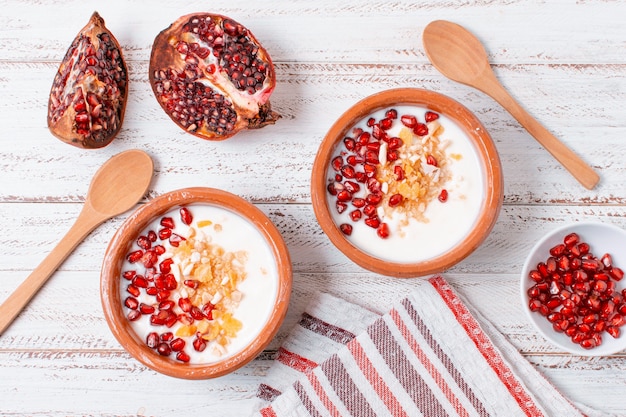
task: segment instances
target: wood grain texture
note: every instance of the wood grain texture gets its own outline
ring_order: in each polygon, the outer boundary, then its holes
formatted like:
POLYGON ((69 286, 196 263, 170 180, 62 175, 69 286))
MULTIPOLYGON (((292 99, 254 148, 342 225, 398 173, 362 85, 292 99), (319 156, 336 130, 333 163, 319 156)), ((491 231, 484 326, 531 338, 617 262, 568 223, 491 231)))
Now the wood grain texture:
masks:
POLYGON ((94 4, 74 1, 6 0, 0 18, 0 240, 0 302, 6 298, 67 232, 79 213, 91 178, 104 161, 126 149, 144 149, 155 161, 155 174, 143 203, 156 196, 181 187, 210 186, 233 192, 256 204, 277 226, 290 249, 294 270, 294 286, 288 315, 275 340, 256 360, 229 376, 209 381, 182 381, 159 375, 136 362, 117 343, 104 321, 99 300, 99 272, 106 245, 129 213, 113 218, 89 234, 0 339, 0 415, 64 416, 69 415, 170 416, 196 414, 242 416, 252 406, 255 389, 281 343, 315 291, 326 291, 381 313, 413 287, 413 281, 384 277, 362 270, 336 251, 317 223, 310 202, 310 175, 317 149, 329 126, 351 105, 370 94, 391 88, 414 87, 434 90, 458 100, 478 116, 492 136, 502 160, 505 184, 504 205, 491 235, 474 253, 444 274, 454 288, 491 322, 539 371, 573 401, 619 415, 626 413, 626 352, 596 359, 569 355, 548 344, 523 316, 519 295, 519 276, 526 253, 544 232, 569 222, 589 220, 608 222, 626 229, 626 114, 625 1, 434 1, 264 1, 228 0, 175 2, 156 0, 150 2, 111 0, 96 7, 120 42, 129 66, 130 90, 125 122, 118 138, 104 150, 88 151, 70 147, 51 136, 46 126, 48 92, 57 67, 72 39, 94 11, 94 4), (184 133, 161 111, 148 84, 148 61, 153 38, 179 15, 209 9, 235 18, 250 28, 269 51, 276 65, 277 83, 271 106, 283 116, 276 125, 252 132, 244 132, 225 142, 207 142, 184 133), (439 18, 462 24, 483 42, 497 78, 528 112, 601 174, 601 183, 592 191, 583 188, 495 101, 476 90, 447 80, 430 65, 421 47, 423 27, 439 18))

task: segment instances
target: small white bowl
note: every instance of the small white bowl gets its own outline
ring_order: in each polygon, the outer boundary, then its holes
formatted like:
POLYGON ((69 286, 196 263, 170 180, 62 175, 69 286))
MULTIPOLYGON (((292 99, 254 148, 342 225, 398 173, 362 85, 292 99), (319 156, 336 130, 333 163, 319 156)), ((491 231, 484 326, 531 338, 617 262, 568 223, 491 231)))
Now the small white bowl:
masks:
MULTIPOLYGON (((583 356, 601 356, 614 354, 626 349, 626 325, 620 328, 620 336, 616 339, 603 331, 601 345, 590 349, 586 349, 571 341, 568 335, 554 331, 552 323, 539 313, 530 311, 528 290, 534 283, 529 277, 529 272, 536 268, 538 262, 545 262, 550 255, 549 250, 558 244, 562 243, 565 236, 571 233, 577 233, 581 241, 590 244, 590 252, 599 259, 606 253, 610 253, 614 265, 626 271, 626 231, 614 225, 597 222, 581 222, 561 226, 549 232, 536 243, 527 257, 521 273, 521 297, 524 311, 537 330, 548 340, 556 346, 570 353, 583 356)), ((620 291, 626 287, 626 278, 616 282, 616 291, 620 291)))

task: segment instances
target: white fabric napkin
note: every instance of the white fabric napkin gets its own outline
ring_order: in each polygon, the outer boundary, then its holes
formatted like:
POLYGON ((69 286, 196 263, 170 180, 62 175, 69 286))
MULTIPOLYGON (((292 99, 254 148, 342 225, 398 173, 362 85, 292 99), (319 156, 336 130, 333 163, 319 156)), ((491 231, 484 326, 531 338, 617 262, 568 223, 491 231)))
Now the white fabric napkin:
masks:
POLYGON ((440 275, 427 280, 416 280, 416 289, 384 315, 380 316, 362 307, 323 293, 317 294, 305 311, 300 321, 284 342, 257 393, 258 403, 253 413, 256 417, 345 416, 411 416, 440 417, 449 416, 588 416, 601 414, 587 408, 584 414, 542 376, 490 323, 470 308, 440 275))

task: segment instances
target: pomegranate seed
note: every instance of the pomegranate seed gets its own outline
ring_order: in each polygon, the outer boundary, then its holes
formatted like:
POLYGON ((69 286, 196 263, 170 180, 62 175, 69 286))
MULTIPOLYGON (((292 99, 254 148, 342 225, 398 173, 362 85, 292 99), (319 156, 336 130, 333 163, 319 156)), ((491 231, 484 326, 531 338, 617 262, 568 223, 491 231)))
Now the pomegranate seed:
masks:
POLYGON ((382 195, 380 194, 370 193, 372 194, 368 194, 365 199, 367 203, 374 206, 379 204, 382 200, 382 195))
POLYGON ((417 124, 417 120, 415 116, 409 115, 402 115, 400 119, 401 123, 407 127, 410 128, 414 128, 417 124))
POLYGON ((348 207, 346 203, 339 201, 337 201, 336 204, 336 209, 339 214, 343 213, 347 208, 348 207))
POLYGON ((139 311, 143 314, 151 314, 155 312, 155 308, 152 306, 147 304, 141 303, 139 306, 139 311))
POLYGON ((385 117, 393 120, 397 119, 397 110, 392 108, 392 109, 387 110, 386 114, 385 112, 385 117))
POLYGON ((381 185, 379 181, 377 179, 373 178, 369 178, 367 181, 367 189, 372 193, 377 193, 381 192, 381 185))
POLYGON ((438 200, 443 203, 445 203, 448 199, 448 192, 446 189, 442 189, 438 197, 438 200))
POLYGON ((389 130, 391 128, 392 124, 393 123, 391 119, 387 118, 383 118, 379 123, 381 129, 385 130, 389 130))
POLYGON ((142 288, 147 288, 148 286, 148 281, 144 276, 140 275, 136 275, 132 280, 132 284, 137 287, 142 288))
POLYGON ((158 308, 161 310, 170 310, 175 306, 175 302, 172 300, 164 300, 159 303, 158 308))
POLYGON ((170 237, 172 233, 172 229, 170 228, 163 228, 158 231, 158 236, 160 240, 166 240, 170 237))
POLYGON ((156 350, 160 355, 164 356, 168 356, 170 355, 172 351, 170 347, 167 343, 163 342, 162 342, 157 345, 156 350))
POLYGON ((160 338, 158 334, 155 332, 151 332, 147 335, 146 342, 147 346, 153 349, 157 347, 160 342, 160 338))
POLYGON ((343 190, 337 194, 337 200, 340 202, 348 202, 352 199, 352 195, 349 191, 344 189, 345 190, 343 190))
POLYGON ((198 320, 203 320, 205 317, 199 307, 195 306, 194 305, 191 309, 190 314, 193 319, 198 320))
POLYGON ((144 252, 141 250, 137 250, 128 254, 127 259, 130 263, 134 263, 140 261, 143 256, 144 252))
POLYGON ((351 151, 354 150, 355 142, 353 138, 347 137, 343 139, 344 146, 345 146, 347 150, 351 151))
POLYGON ((611 268, 612 266, 612 259, 611 255, 607 253, 608 254, 604 254, 600 259, 600 261, 605 268, 611 268))
MULTIPOLYGON (((368 163, 367 163, 363 165, 363 168, 365 173, 368 178, 372 178, 376 173, 376 166, 368 163)), ((388 160, 390 160, 389 157, 389 153, 388 156, 388 160)))
POLYGON ((346 178, 350 179, 355 178, 355 172, 356 174, 355 168, 349 165, 343 165, 340 169, 341 174, 346 178))
POLYGON ((379 218, 377 217, 379 216, 372 216, 374 217, 369 217, 365 219, 365 224, 372 228, 377 229, 380 225, 381 223, 379 218))
POLYGON ((427 111, 425 114, 425 121, 427 122, 431 122, 439 118, 439 114, 436 113, 431 111, 427 111))
POLYGON ((358 183, 351 181, 346 181, 344 184, 346 191, 347 191, 352 194, 353 194, 357 193, 360 189, 360 187, 358 183))
POLYGON ((193 346, 196 351, 201 352, 205 350, 207 343, 206 345, 206 341, 200 337, 196 337, 193 342, 193 346))
POLYGON ((348 236, 351 235, 353 229, 351 225, 347 224, 341 224, 340 227, 341 232, 346 235, 348 236))
POLYGON ((143 236, 143 235, 138 237, 136 242, 139 247, 145 250, 150 249, 152 243, 147 236, 143 236))
POLYGON ((147 236, 150 242, 155 243, 157 239, 157 236, 155 232, 151 230, 147 233, 147 236))
POLYGON ((131 296, 130 296, 125 299, 124 304, 126 307, 132 310, 136 310, 138 308, 139 304, 138 300, 135 298, 131 296))
POLYGON ((169 238, 169 242, 171 246, 175 247, 179 247, 180 243, 186 240, 185 238, 173 232, 169 238))
POLYGON ((401 181, 405 178, 405 174, 403 168, 400 166, 398 165, 394 167, 394 173, 396 177, 396 181, 400 182, 401 181))
POLYGON ((617 267, 611 267, 608 272, 611 277, 615 280, 618 281, 622 280, 624 276, 624 274, 623 270, 617 267))
POLYGON ((340 171, 342 166, 344 165, 343 157, 341 156, 336 156, 331 162, 331 164, 332 168, 336 171, 340 171))
POLYGON ((173 263, 174 262, 172 258, 167 258, 159 263, 159 271, 162 273, 169 273, 171 270, 171 266, 173 263))
POLYGON ((424 136, 428 135, 428 128, 426 124, 422 123, 417 123, 413 129, 413 131, 416 135, 420 136, 424 136))
POLYGON ((188 279, 183 281, 184 285, 191 288, 196 289, 199 287, 200 283, 200 281, 193 279, 188 279))
POLYGON ((177 352, 176 359, 182 362, 187 363, 190 361, 190 356, 186 353, 183 351, 177 352))
POLYGON ((164 227, 165 228, 172 229, 176 226, 172 217, 162 217, 160 221, 160 225, 164 227))
POLYGON ((377 235, 382 238, 385 239, 389 237, 389 228, 387 224, 387 223, 382 222, 380 225, 377 229, 377 235))
POLYGON ((190 312, 192 307, 192 304, 189 298, 181 298, 178 300, 178 304, 182 311, 186 312, 190 312))
POLYGON ((564 254, 566 248, 564 244, 559 244, 550 249, 550 254, 554 257, 558 257, 564 254))
POLYGON ((608 333, 614 338, 618 338, 620 335, 620 328, 616 326, 608 326, 606 329, 607 333, 608 333))
POLYGON ((173 351, 178 352, 182 351, 187 343, 181 338, 175 338, 170 342, 170 346, 173 351))
POLYGON ((357 208, 363 208, 366 204, 366 203, 365 199, 361 198, 354 198, 352 201, 352 205, 357 208))
POLYGON ((374 205, 368 204, 363 208, 363 212, 367 217, 371 217, 375 215, 376 213, 376 208, 374 205))
POLYGON ((179 211, 181 219, 182 222, 186 225, 190 225, 193 221, 193 216, 189 209, 185 207, 181 207, 179 211))
POLYGON ((362 212, 358 209, 356 209, 349 213, 350 217, 353 220, 351 221, 357 222, 362 216, 362 212))
POLYGON ((426 159, 427 164, 430 165, 437 167, 438 165, 438 163, 435 157, 434 156, 429 154, 426 159))
POLYGON ((139 297, 140 293, 140 292, 139 288, 131 284, 130 283, 127 287, 127 292, 131 294, 131 295, 135 297, 139 297))
POLYGON ((404 144, 403 140, 397 137, 394 137, 389 140, 388 149, 391 150, 396 150, 402 147, 404 144))
POLYGON ((132 280, 132 278, 136 275, 136 271, 132 270, 127 271, 123 272, 122 276, 127 280, 132 280))
POLYGON ((159 290, 155 296, 157 301, 160 302, 166 300, 170 297, 171 293, 169 290, 159 290))
POLYGON ((403 199, 403 196, 400 194, 399 193, 392 195, 389 199, 388 204, 390 207, 394 207, 397 206, 402 203, 403 199))
POLYGON ((567 248, 571 248, 580 242, 580 239, 577 233, 571 233, 567 235, 566 235, 563 242, 567 248))
POLYGON ((212 312, 215 306, 209 302, 204 305, 201 310, 202 314, 209 320, 211 320, 213 319, 212 314, 212 312))
POLYGON ((150 323, 153 325, 161 325, 165 324, 166 321, 169 316, 169 312, 166 310, 161 310, 156 314, 151 315, 150 319, 150 323))

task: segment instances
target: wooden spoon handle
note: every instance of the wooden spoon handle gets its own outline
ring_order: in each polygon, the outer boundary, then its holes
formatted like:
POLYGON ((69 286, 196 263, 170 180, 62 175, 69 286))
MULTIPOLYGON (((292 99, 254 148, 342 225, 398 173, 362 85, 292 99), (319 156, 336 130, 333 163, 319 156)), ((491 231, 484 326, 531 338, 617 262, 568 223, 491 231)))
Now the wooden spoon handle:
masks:
POLYGON ((105 220, 97 216, 90 210, 88 205, 85 205, 81 213, 74 224, 62 239, 44 259, 38 266, 17 288, 5 301, 0 307, 0 334, 1 336, 4 332, 37 292, 82 240, 94 229, 105 220))
POLYGON ((475 86, 485 93, 490 96, 506 109, 542 146, 558 161, 586 188, 590 190, 596 186, 600 178, 598 174, 585 162, 576 154, 552 134, 520 105, 497 80, 495 76, 483 77, 484 84, 475 86))

